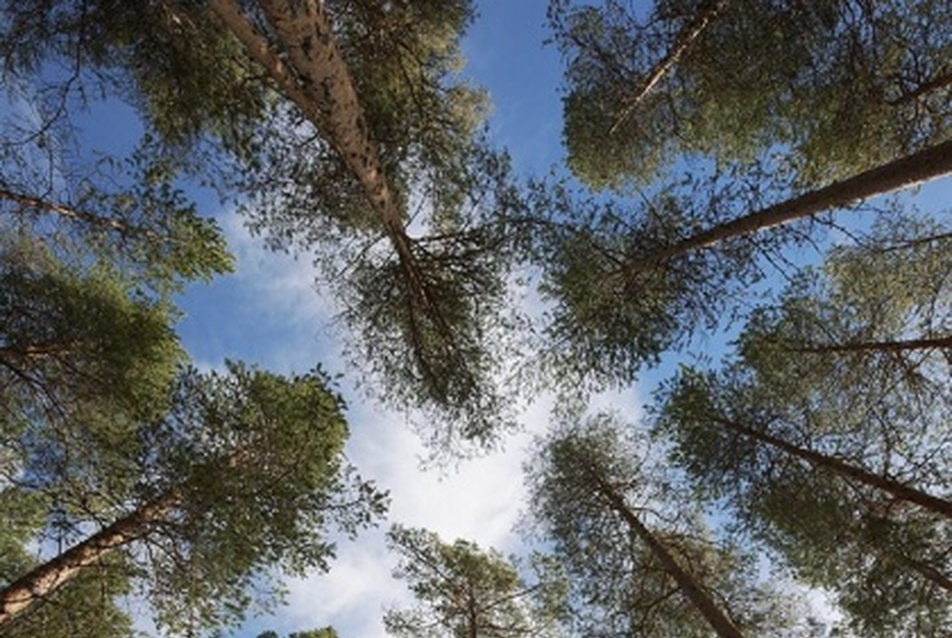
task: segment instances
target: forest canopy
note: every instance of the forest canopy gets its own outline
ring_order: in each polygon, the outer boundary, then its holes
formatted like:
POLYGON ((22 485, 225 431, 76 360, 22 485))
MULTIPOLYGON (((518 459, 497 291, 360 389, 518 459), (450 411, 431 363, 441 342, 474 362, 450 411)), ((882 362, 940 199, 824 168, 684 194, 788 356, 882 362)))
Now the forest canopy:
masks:
POLYGON ((2 0, 0 41, 0 636, 237 636, 331 638, 371 631, 406 638, 681 636, 701 638, 939 638, 952 634, 952 241, 948 175, 952 173, 950 4, 941 1, 561 0, 509 3, 486 0, 2 0), (561 122, 544 122, 549 174, 530 175, 500 132, 525 103, 561 100, 561 122), (272 333, 254 310, 274 302, 267 293, 295 276, 253 289, 273 252, 304 261, 309 293, 272 333), (491 460, 523 477, 504 491, 478 470, 454 499, 435 498, 384 468, 444 477, 491 460), (520 508, 519 540, 507 529, 505 548, 418 524, 412 504, 435 519, 473 515, 488 535, 500 510, 520 508), (532 49, 558 59, 561 85, 549 95, 506 96, 532 49), (504 4, 513 13, 532 7, 546 34, 537 41, 509 32, 469 35, 504 4), (307 600, 307 613, 287 612, 314 583, 336 583, 349 573, 349 587, 307 600), (286 329, 301 315, 309 325, 306 345, 286 329), (492 491, 493 512, 476 512, 474 495, 492 491), (198 328, 188 312, 198 307, 216 319, 198 328), (421 446, 400 444, 407 425, 421 446), (523 55, 506 57, 514 36, 523 55))

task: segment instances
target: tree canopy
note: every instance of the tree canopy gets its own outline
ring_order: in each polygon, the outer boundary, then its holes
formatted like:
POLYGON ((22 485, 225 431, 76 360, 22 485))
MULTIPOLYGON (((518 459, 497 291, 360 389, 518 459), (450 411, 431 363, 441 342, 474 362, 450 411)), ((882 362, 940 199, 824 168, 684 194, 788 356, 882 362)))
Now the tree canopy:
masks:
POLYGON ((947 3, 894 1, 872 3, 849 0, 824 3, 659 1, 649 9, 615 0, 592 4, 553 0, 548 13, 555 41, 566 61, 564 112, 568 165, 578 177, 595 188, 649 182, 683 154, 700 154, 722 160, 748 160, 773 147, 789 150, 788 160, 803 184, 817 184, 875 166, 948 137, 948 43, 940 26, 949 20, 947 3))
MULTIPOLYGON (((355 388, 411 415, 432 456, 451 462, 503 442, 522 400, 554 392, 553 418, 526 462, 525 557, 395 522, 385 540, 412 601, 384 611, 381 628, 400 638, 615 637, 937 638, 952 633, 952 497, 949 424, 952 420, 952 239, 946 211, 916 209, 916 188, 952 174, 949 128, 949 4, 933 0, 791 2, 736 0, 548 1, 551 42, 563 62, 564 166, 542 179, 521 176, 489 127, 490 95, 465 75, 464 39, 481 5, 473 0, 11 0, 0 3, 0 528, 0 635, 132 637, 147 614, 162 635, 218 636, 283 603, 287 580, 331 570, 337 547, 385 516, 388 494, 358 474, 350 455, 404 453, 405 446, 346 445, 350 432, 337 380, 315 361, 309 371, 274 372, 236 360, 192 361, 182 343, 179 301, 206 294, 192 286, 236 269, 225 239, 235 213, 265 247, 311 259, 324 305, 333 306, 355 388), (664 371, 644 419, 584 405, 594 392, 612 389, 639 396, 664 371)), ((351 626, 333 615, 288 638, 336 638, 351 626)))

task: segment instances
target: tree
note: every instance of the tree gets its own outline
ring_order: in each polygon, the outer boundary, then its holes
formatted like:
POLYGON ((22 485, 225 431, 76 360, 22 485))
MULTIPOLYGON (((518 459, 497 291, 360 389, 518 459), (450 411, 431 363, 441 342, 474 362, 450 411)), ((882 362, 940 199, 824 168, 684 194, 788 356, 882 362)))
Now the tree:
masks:
MULTIPOLYGON (((325 627, 325 628, 288 633, 288 638, 338 638, 337 632, 331 627, 325 627)), ((279 638, 277 632, 271 631, 261 632, 257 638, 279 638)))
MULTIPOLYGON (((315 226, 313 210, 327 206, 331 223, 344 229, 346 237, 357 231, 372 231, 367 240, 387 239, 392 249, 384 254, 361 241, 352 254, 353 272, 342 295, 348 308, 344 315, 359 336, 362 366, 380 376, 394 391, 387 393, 409 405, 431 407, 453 430, 433 437, 444 446, 458 435, 485 442, 493 438, 502 404, 492 389, 493 362, 485 348, 487 334, 497 324, 507 262, 499 248, 506 235, 486 222, 515 204, 504 161, 473 136, 482 100, 477 92, 451 79, 451 69, 459 63, 458 39, 473 16, 469 1, 408 2, 381 13, 373 2, 311 4, 299 11, 282 2, 259 2, 266 20, 256 25, 233 1, 221 0, 210 5, 255 61, 265 69, 281 94, 296 106, 323 139, 314 157, 301 152, 300 135, 291 137, 291 156, 279 148, 268 152, 282 159, 277 166, 292 194, 283 189, 275 200, 273 186, 255 199, 255 224, 285 245, 297 234, 309 241, 326 234, 324 224, 315 226), (429 235, 416 240, 407 231, 411 198, 418 193, 429 235), (362 194, 344 192, 329 180, 356 180, 362 194), (339 10, 337 29, 332 28, 333 9, 339 10), (264 33, 271 33, 279 46, 274 47, 264 33), (287 165, 295 166, 288 181, 287 165)), ((255 183, 273 182, 270 171, 255 183)))
POLYGON ((793 151, 792 165, 804 184, 815 185, 885 163, 947 137, 949 71, 945 62, 945 42, 934 30, 950 18, 945 3, 895 1, 875 3, 845 0, 820 5, 797 3, 662 1, 647 11, 617 0, 608 0, 596 6, 562 0, 550 2, 549 18, 554 40, 566 59, 565 138, 570 169, 584 182, 598 188, 650 182, 683 154, 703 154, 720 161, 747 160, 778 144, 793 151))
POLYGON ((401 407, 423 407, 426 422, 441 421, 430 434, 437 447, 450 448, 461 439, 490 443, 498 432, 504 405, 492 380, 499 360, 485 348, 502 334, 508 252, 500 249, 507 236, 497 217, 518 202, 505 157, 491 150, 478 130, 485 103, 483 93, 465 84, 455 73, 462 61, 458 40, 474 15, 469 0, 416 0, 386 6, 362 0, 292 3, 281 0, 246 3, 223 0, 199 5, 169 1, 132 5, 105 0, 89 3, 42 3, 30 7, 8 6, 0 47, 11 73, 29 75, 42 95, 52 95, 51 116, 65 117, 90 87, 133 103, 153 138, 149 157, 221 189, 227 198, 239 199, 253 229, 266 235, 272 248, 312 251, 339 298, 354 341, 353 360, 365 374, 390 386, 380 396, 401 407), (69 66, 68 81, 43 73, 52 63, 69 66), (423 238, 407 230, 423 228, 423 238))
MULTIPOLYGON (((98 635, 113 638, 129 638, 132 634, 132 618, 117 607, 115 598, 129 592, 128 571, 114 562, 93 573, 86 574, 53 596, 47 598, 31 613, 12 622, 3 628, 3 635, 12 638, 24 638, 43 635, 59 638, 68 638, 78 635, 98 635)), ((36 537, 43 524, 45 501, 37 495, 18 487, 8 486, 0 491, 0 587, 6 587, 16 576, 30 568, 35 560, 27 544, 36 537)))
MULTIPOLYGON (((19 174, 10 169, 0 176, 0 227, 9 234, 26 233, 44 241, 51 250, 94 256, 123 272, 125 277, 164 295, 178 290, 190 280, 204 280, 231 271, 233 263, 220 230, 214 221, 199 216, 195 206, 171 183, 173 177, 159 161, 148 157, 149 150, 144 146, 123 162, 111 157, 100 159, 99 166, 87 173, 70 174, 66 171, 82 171, 80 167, 65 166, 56 158, 50 158, 49 172, 58 174, 56 179, 29 174, 42 169, 45 162, 28 162, 28 158, 6 158, 11 164, 32 163, 31 167, 23 167, 19 174), (50 193, 62 193, 63 199, 51 198, 50 193)), ((30 149, 18 149, 12 144, 15 154, 31 155, 30 149)), ((64 155, 75 149, 62 149, 64 155)), ((9 137, 13 135, 8 129, 3 131, 9 137)))
MULTIPOLYGON (((759 434, 768 419, 776 432, 777 420, 763 394, 750 387, 727 388, 724 383, 685 374, 662 395, 658 426, 674 434, 676 444, 675 461, 687 470, 708 498, 729 503, 735 516, 744 529, 773 546, 806 583, 836 591, 841 605, 860 634, 882 636, 940 636, 948 631, 948 562, 949 528, 947 516, 919 505, 921 498, 947 508, 949 502, 909 486, 907 477, 901 482, 850 461, 860 473, 838 473, 820 459, 803 455, 805 448, 794 449, 759 434), (723 428, 715 410, 760 410, 758 428, 723 428), (881 488, 888 482, 900 489, 894 493, 881 488), (758 408, 739 406, 756 400, 758 408)), ((848 450, 840 441, 847 436, 817 436, 817 431, 836 431, 836 423, 824 423, 808 413, 804 421, 813 424, 814 448, 840 445, 823 458, 843 468, 848 450)), ((913 474, 916 466, 903 464, 896 474, 913 474)))
POLYGON ((781 184, 771 183, 769 165, 751 174, 748 167, 699 175, 664 187, 637 205, 594 199, 579 201, 562 188, 535 191, 538 221, 532 226, 536 234, 533 259, 543 267, 543 291, 556 302, 547 330, 558 371, 571 370, 573 379, 589 377, 597 384, 631 382, 643 365, 653 363, 663 351, 681 346, 699 326, 716 327, 732 294, 760 278, 762 262, 776 261, 785 244, 811 236, 811 228, 796 226, 813 223, 819 214, 947 174, 952 167, 952 146, 946 142, 822 188, 755 209, 751 202, 761 202, 768 191, 790 192, 781 184))
POLYGON ((793 280, 777 305, 756 310, 739 340, 739 358, 719 373, 684 372, 662 390, 657 399, 656 427, 674 437, 674 460, 690 474, 708 498, 730 503, 744 528, 773 546, 806 582, 836 591, 854 626, 864 635, 944 635, 950 627, 947 598, 952 587, 948 552, 950 528, 949 467, 941 451, 948 443, 948 360, 939 346, 883 347, 872 344, 898 344, 903 335, 941 335, 948 331, 947 285, 948 245, 940 227, 926 219, 898 219, 879 224, 862 244, 834 248, 820 272, 808 271, 793 280))
POLYGON ((677 500, 672 484, 665 485, 653 479, 649 458, 638 439, 625 435, 612 415, 600 415, 582 423, 564 425, 543 442, 530 469, 532 514, 568 571, 573 588, 574 614, 580 631, 594 635, 712 636, 772 635, 792 635, 805 628, 795 628, 792 613, 774 593, 756 585, 753 567, 736 549, 720 546, 703 524, 699 512, 688 499, 677 500))
POLYGON ((138 424, 157 418, 167 407, 168 387, 185 355, 171 327, 173 310, 168 302, 135 292, 135 285, 118 274, 108 263, 63 261, 37 239, 28 236, 0 241, 0 400, 0 472, 3 482, 44 496, 50 522, 60 538, 74 516, 96 516, 110 501, 104 494, 121 495, 129 487, 128 458, 136 454, 135 441, 138 424))
POLYGON ((369 484, 356 480, 341 468, 340 453, 347 430, 341 412, 341 401, 320 372, 286 378, 230 363, 226 373, 201 374, 185 370, 173 389, 170 412, 159 422, 145 422, 137 434, 142 449, 128 461, 128 473, 136 472, 132 493, 112 496, 120 505, 111 523, 8 585, 0 595, 3 605, 0 621, 5 623, 119 550, 138 566, 159 625, 174 633, 214 628, 239 620, 250 604, 266 605, 274 594, 274 567, 296 576, 313 568, 326 569, 334 547, 323 536, 331 522, 351 534, 374 521, 384 508, 384 497, 369 484))
POLYGON ((394 526, 388 534, 389 545, 401 555, 401 562, 394 575, 405 580, 420 604, 409 610, 389 610, 383 619, 388 633, 404 638, 455 638, 536 636, 541 637, 560 635, 558 622, 563 604, 563 584, 554 565, 539 556, 534 558, 533 567, 536 572, 536 583, 529 585, 518 572, 518 566, 494 551, 483 552, 474 543, 458 540, 452 544, 443 543, 435 534, 422 530, 394 526))
POLYGON ((445 444, 463 438, 487 442, 494 438, 503 404, 491 381, 497 361, 485 347, 505 326, 498 312, 506 297, 507 252, 499 249, 507 235, 494 219, 518 202, 505 157, 492 151, 477 131, 485 100, 481 93, 460 81, 454 72, 461 62, 458 41, 474 14, 469 0, 418 0, 387 5, 361 0, 295 3, 278 0, 247 3, 221 0, 205 5, 167 1, 134 5, 103 0, 91 3, 48 3, 7 7, 9 28, 0 35, 0 48, 12 69, 37 72, 39 85, 70 93, 60 80, 43 77, 41 62, 69 62, 78 69, 71 81, 82 87, 102 81, 137 106, 156 142, 152 155, 180 171, 197 172, 231 197, 242 198, 253 229, 266 234, 273 248, 314 251, 343 302, 345 322, 352 326, 360 368, 391 387, 384 395, 396 404, 428 406, 428 420, 442 415, 446 430, 432 436, 445 444), (424 238, 409 233, 410 224, 423 228, 424 238))

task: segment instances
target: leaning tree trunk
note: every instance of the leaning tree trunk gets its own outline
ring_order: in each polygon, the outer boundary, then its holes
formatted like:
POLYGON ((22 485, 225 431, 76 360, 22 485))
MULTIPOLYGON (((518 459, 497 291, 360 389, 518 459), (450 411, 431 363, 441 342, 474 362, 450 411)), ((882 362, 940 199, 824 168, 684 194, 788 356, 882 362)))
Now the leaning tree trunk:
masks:
POLYGON ((885 492, 899 499, 913 503, 949 518, 952 518, 952 502, 929 494, 890 479, 875 474, 863 468, 852 465, 839 459, 797 446, 780 438, 754 428, 722 418, 712 418, 715 422, 731 431, 779 449, 791 455, 804 460, 819 469, 845 477, 885 492))
POLYGON ((692 575, 682 568, 666 547, 638 518, 628 507, 621 495, 603 480, 596 470, 591 469, 587 472, 597 485, 597 491, 608 500, 610 507, 621 516, 632 531, 644 542, 659 561, 664 569, 675 581, 683 594, 705 619, 720 638, 744 638, 744 636, 732 621, 723 612, 692 575))
POLYGON ((941 337, 912 339, 906 340, 862 342, 858 341, 835 344, 820 344, 810 343, 787 347, 785 350, 792 352, 816 354, 867 352, 903 352, 913 350, 926 350, 952 348, 952 335, 941 337))
POLYGON ((63 218, 78 221, 99 229, 116 232, 124 236, 140 236, 148 239, 161 240, 156 233, 130 225, 118 220, 77 209, 71 206, 20 193, 5 189, 0 189, 0 200, 6 200, 14 203, 22 209, 31 209, 39 211, 45 211, 63 218))
POLYGON ((0 629, 18 615, 28 610, 31 606, 54 593, 57 589, 67 584, 85 568, 98 562, 104 557, 121 546, 142 539, 150 533, 158 521, 179 503, 180 497, 175 493, 170 493, 140 507, 83 541, 37 567, 5 588, 0 594, 0 629))
POLYGON ((934 566, 922 561, 904 557, 903 561, 912 569, 925 579, 946 590, 952 593, 952 580, 934 566))
POLYGON ((381 162, 377 143, 371 136, 350 71, 339 50, 323 3, 318 0, 305 0, 294 5, 287 0, 257 0, 287 55, 286 64, 242 12, 236 0, 211 0, 210 7, 245 48, 248 55, 266 70, 281 92, 295 104, 333 147, 349 171, 359 182, 376 212, 401 264, 411 295, 442 331, 445 325, 427 286, 403 223, 403 215, 396 201, 381 162))
POLYGON ((688 253, 711 246, 729 239, 756 233, 831 209, 892 192, 909 188, 952 173, 952 141, 947 141, 878 167, 871 169, 830 185, 773 205, 703 231, 644 257, 634 259, 623 268, 629 272, 652 268, 688 253))
POLYGON ((630 117, 637 107, 663 77, 678 61, 683 54, 697 39, 708 26, 725 8, 728 4, 727 0, 710 0, 706 6, 700 8, 697 16, 682 29, 669 53, 649 72, 638 91, 626 100, 627 104, 623 108, 608 132, 613 135, 630 117))

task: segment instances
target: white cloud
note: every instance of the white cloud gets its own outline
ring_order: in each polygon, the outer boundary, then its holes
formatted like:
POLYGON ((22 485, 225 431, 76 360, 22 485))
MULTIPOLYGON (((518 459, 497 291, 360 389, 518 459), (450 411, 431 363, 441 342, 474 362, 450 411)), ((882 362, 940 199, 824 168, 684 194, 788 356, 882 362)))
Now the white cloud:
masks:
MULTIPOLYGON (((537 398, 521 415, 522 430, 505 438, 502 449, 448 468, 423 470, 420 460, 429 454, 404 417, 387 411, 355 392, 345 378, 344 390, 351 407, 347 416, 352 429, 346 455, 365 479, 371 479, 392 495, 388 519, 379 529, 363 533, 356 541, 341 540, 330 572, 290 582, 288 604, 272 618, 255 621, 255 628, 272 628, 286 632, 328 625, 336 626, 342 637, 381 638, 385 635, 381 621, 384 609, 411 602, 403 584, 390 576, 396 559, 387 552, 384 534, 391 523, 426 528, 448 541, 462 538, 509 553, 526 549, 514 528, 524 510, 526 491, 521 470, 533 438, 546 430, 554 400, 550 395, 537 398)), ((267 251, 259 238, 251 237, 234 214, 222 220, 231 248, 238 258, 236 317, 246 331, 239 336, 242 344, 260 342, 261 364, 281 370, 309 368, 317 352, 330 370, 347 369, 340 358, 341 345, 326 328, 334 313, 326 298, 315 291, 313 266, 305 259, 267 251)), ((630 391, 595 396, 591 409, 614 409, 631 421, 640 415, 637 393, 630 391)), ((532 312, 541 312, 542 302, 534 293, 515 296, 532 312)))

